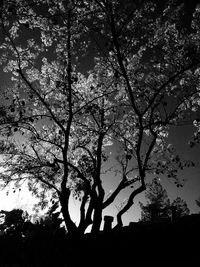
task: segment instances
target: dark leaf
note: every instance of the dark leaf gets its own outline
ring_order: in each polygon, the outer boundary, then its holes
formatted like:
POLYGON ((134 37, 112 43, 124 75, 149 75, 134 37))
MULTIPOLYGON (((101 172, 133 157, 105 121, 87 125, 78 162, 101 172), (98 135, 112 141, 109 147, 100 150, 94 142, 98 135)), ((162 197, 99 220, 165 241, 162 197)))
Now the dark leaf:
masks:
POLYGON ((130 155, 126 155, 126 159, 129 160, 131 160, 132 156, 130 155))

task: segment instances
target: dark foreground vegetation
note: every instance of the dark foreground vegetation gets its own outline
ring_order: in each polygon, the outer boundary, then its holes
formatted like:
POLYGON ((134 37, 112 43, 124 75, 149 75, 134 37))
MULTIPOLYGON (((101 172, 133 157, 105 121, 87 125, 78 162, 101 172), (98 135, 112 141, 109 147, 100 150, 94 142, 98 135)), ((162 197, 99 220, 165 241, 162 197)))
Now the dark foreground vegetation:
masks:
POLYGON ((101 232, 97 235, 86 234, 84 237, 77 239, 72 239, 61 230, 54 231, 51 227, 45 226, 41 224, 24 223, 23 234, 19 231, 11 231, 0 236, 0 245, 1 261, 0 266, 49 266, 134 266, 135 262, 149 261, 153 262, 180 261, 193 261, 198 259, 200 230, 200 214, 193 214, 193 215, 182 217, 173 222, 168 219, 153 223, 149 222, 144 222, 132 223, 126 227, 115 229, 105 232, 101 232), (131 261, 132 265, 128 265, 131 261))

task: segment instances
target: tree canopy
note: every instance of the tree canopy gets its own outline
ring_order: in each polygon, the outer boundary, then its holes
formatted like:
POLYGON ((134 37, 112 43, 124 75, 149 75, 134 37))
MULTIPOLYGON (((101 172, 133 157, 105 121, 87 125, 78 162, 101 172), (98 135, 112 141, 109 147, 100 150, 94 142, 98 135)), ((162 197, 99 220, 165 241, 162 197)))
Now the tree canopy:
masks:
POLYGON ((30 190, 40 198, 42 206, 49 203, 47 193, 51 192, 51 201, 59 200, 65 223, 69 233, 74 234, 83 233, 91 223, 93 232, 99 232, 103 210, 111 204, 123 189, 130 187, 128 199, 117 215, 117 225, 122 226, 122 216, 133 204, 135 196, 144 191, 149 175, 165 174, 179 185, 177 170, 191 165, 191 162, 184 161, 176 154, 172 145, 166 144, 170 126, 182 124, 190 120, 198 128, 198 121, 194 116, 199 107, 199 29, 199 8, 196 9, 191 26, 191 31, 185 28, 179 17, 184 7, 170 1, 161 6, 151 1, 92 0, 94 1, 80 0, 59 1, 39 0, 25 1, 10 0, 2 2, 0 7, 1 55, 0 63, 10 79, 9 85, 6 89, 0 111, 0 128, 1 132, 0 151, 4 159, 1 164, 3 168, 1 178, 3 187, 12 181, 18 186, 27 179, 30 190), (104 173, 111 175, 110 168, 112 161, 109 151, 109 146, 120 145, 120 151, 116 157, 118 164, 116 168, 121 178, 117 186, 107 198, 103 182, 104 173), (72 194, 80 201, 80 221, 77 226, 71 217, 69 209, 69 199, 72 194))

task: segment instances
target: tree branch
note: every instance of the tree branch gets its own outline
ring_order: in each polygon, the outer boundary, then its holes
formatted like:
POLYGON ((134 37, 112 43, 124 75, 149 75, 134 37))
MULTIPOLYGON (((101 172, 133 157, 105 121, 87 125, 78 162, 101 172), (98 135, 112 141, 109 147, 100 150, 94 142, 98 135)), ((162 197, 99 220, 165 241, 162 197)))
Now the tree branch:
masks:
POLYGON ((146 189, 146 187, 143 183, 140 187, 133 191, 129 197, 128 201, 125 206, 121 209, 117 215, 117 227, 121 227, 123 226, 122 219, 123 218, 121 218, 124 213, 129 210, 129 208, 133 205, 133 201, 136 195, 140 194, 142 192, 146 189))

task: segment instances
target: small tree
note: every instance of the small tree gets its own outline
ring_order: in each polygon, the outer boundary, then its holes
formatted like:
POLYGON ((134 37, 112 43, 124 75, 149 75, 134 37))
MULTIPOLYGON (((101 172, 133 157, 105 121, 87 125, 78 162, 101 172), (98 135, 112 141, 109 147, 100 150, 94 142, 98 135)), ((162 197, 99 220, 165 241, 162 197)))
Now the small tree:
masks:
POLYGON ((190 211, 185 200, 184 200, 179 197, 178 197, 172 202, 171 206, 171 210, 173 214, 172 216, 176 218, 179 218, 190 214, 190 211))
POLYGON ((63 223, 63 220, 60 215, 61 215, 61 212, 59 210, 59 203, 57 202, 55 202, 49 209, 47 213, 45 214, 45 218, 43 220, 43 224, 52 231, 53 231, 54 234, 58 235, 60 232, 60 234, 64 234, 65 232, 64 227, 60 225, 63 223))
POLYGON ((156 221, 163 218, 169 217, 170 205, 170 201, 168 197, 167 192, 162 186, 160 182, 156 178, 149 184, 148 185, 146 193, 145 191, 145 196, 147 200, 147 205, 143 205, 140 201, 140 206, 142 210, 141 215, 141 220, 144 221, 156 221))
POLYGON ((170 205, 170 201, 168 197, 167 192, 162 186, 160 182, 155 178, 148 186, 146 193, 145 191, 145 196, 147 200, 147 204, 145 205, 140 202, 140 206, 142 210, 141 215, 141 220, 144 221, 158 221, 163 218, 179 218, 189 214, 190 212, 188 207, 186 201, 185 201, 179 197, 177 197, 170 205))
POLYGON ((0 211, 0 215, 2 218, 2 223, 1 221, 0 229, 11 235, 16 234, 21 236, 23 229, 24 224, 28 219, 28 214, 27 212, 20 209, 14 209, 10 211, 6 211, 2 210, 0 211))

